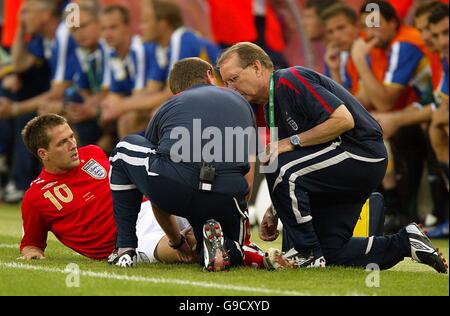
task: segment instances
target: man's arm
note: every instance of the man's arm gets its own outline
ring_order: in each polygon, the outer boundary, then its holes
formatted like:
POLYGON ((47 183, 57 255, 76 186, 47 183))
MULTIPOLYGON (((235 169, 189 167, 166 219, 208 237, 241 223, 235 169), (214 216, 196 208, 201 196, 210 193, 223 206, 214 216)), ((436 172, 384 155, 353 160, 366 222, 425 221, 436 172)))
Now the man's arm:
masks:
POLYGON ((176 221, 176 217, 164 211, 159 209, 156 205, 152 203, 152 208, 156 219, 161 227, 165 233, 171 245, 173 245, 180 254, 180 257, 183 262, 192 262, 196 256, 194 252, 191 248, 188 242, 185 238, 181 233, 178 225, 176 221))
POLYGON ((328 142, 337 138, 337 137, 354 128, 355 123, 352 114, 348 110, 345 105, 341 105, 333 112, 327 120, 311 129, 298 135, 301 140, 301 146, 306 147, 324 143, 328 142))
POLYGON ((162 84, 157 85, 155 82, 154 88, 150 88, 140 93, 125 100, 124 104, 124 108, 128 111, 135 110, 146 110, 151 111, 155 109, 170 98, 173 95, 169 88, 164 88, 166 89, 161 90, 162 84))
POLYGON ((15 72, 20 73, 25 71, 29 69, 35 63, 36 59, 33 55, 28 52, 27 47, 25 30, 22 16, 22 10, 20 14, 20 22, 16 34, 11 52, 12 60, 14 67, 15 72))
POLYGON ((60 83, 54 83, 49 91, 30 99, 16 104, 17 108, 16 113, 20 115, 37 111, 40 107, 43 112, 51 112, 47 107, 51 101, 63 101, 64 91, 70 84, 67 82, 62 82, 60 83))
POLYGON ((252 157, 249 164, 250 164, 250 169, 246 175, 245 174, 245 178, 247 182, 249 191, 245 198, 247 202, 251 199, 253 190, 254 179, 255 171, 255 162, 252 162, 257 158, 253 157, 252 157))
POLYGON ((367 98, 375 108, 377 111, 384 112, 390 111, 394 106, 404 89, 404 86, 387 86, 377 80, 370 67, 367 61, 367 57, 371 49, 375 47, 376 39, 370 42, 365 42, 361 37, 354 42, 351 54, 358 72, 360 78, 364 87, 367 98))
POLYGON ((401 127, 424 123, 430 121, 432 117, 433 113, 432 105, 428 105, 422 108, 419 108, 412 106, 404 109, 404 110, 386 113, 373 113, 374 118, 378 121, 382 128, 385 139, 391 138, 401 127))
MULTIPOLYGON (((346 107, 345 105, 341 105, 333 112, 327 120, 307 131, 299 134, 301 145, 301 147, 307 147, 328 142, 335 139, 344 133, 354 128, 354 121, 353 117, 346 107)), ((267 156, 262 159, 262 163, 272 163, 277 157, 283 153, 293 151, 296 147, 291 143, 290 138, 286 138, 274 144, 268 144, 269 148, 266 150, 267 156)))
POLYGON ((80 104, 65 104, 64 108, 67 118, 73 123, 78 123, 93 119, 99 118, 100 114, 100 102, 106 97, 107 93, 106 91, 102 91, 93 95, 87 90, 82 90, 80 93, 84 99, 84 103, 80 104))
POLYGON ((328 43, 324 58, 325 59, 325 63, 328 68, 329 72, 329 76, 335 81, 340 84, 343 85, 341 78, 340 70, 341 66, 341 59, 339 50, 335 43, 328 43))
POLYGON ((39 197, 29 195, 32 194, 28 191, 25 195, 21 206, 23 225, 23 235, 20 246, 22 256, 18 258, 27 260, 38 259, 45 259, 44 252, 46 245, 48 231, 48 227, 46 221, 39 212, 36 204, 35 203, 39 197))
MULTIPOLYGON (((368 98, 377 111, 382 112, 386 112, 391 110, 406 87, 399 84, 397 85, 386 85, 378 81, 367 63, 367 57, 372 49, 376 46, 376 38, 370 42, 365 41, 361 38, 357 39, 353 45, 351 54, 361 80, 368 98)), ((401 68, 403 66, 399 64, 397 68, 401 68)), ((412 59, 411 62, 415 62, 412 59)))
POLYGON ((101 103, 102 111, 102 119, 105 121, 110 121, 116 119, 124 113, 130 111, 148 110, 149 112, 155 109, 170 98, 174 94, 167 88, 163 89, 163 83, 154 81, 151 81, 145 90, 137 93, 131 97, 123 98, 107 98, 101 103))

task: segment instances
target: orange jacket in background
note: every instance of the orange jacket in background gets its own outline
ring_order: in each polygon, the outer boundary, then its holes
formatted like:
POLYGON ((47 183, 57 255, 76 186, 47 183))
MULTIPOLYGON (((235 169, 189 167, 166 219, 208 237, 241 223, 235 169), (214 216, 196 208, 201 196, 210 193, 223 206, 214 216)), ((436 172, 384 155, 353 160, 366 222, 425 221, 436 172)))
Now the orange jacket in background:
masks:
POLYGON ((12 46, 14 39, 18 21, 17 22, 18 14, 19 10, 23 0, 6 0, 3 2, 4 10, 4 21, 2 39, 2 46, 8 48, 12 46))
MULTIPOLYGON (((404 25, 401 25, 396 35, 389 46, 392 47, 395 43, 400 42, 405 42, 415 46, 419 48, 424 55, 424 56, 428 56, 428 50, 425 44, 422 39, 418 30, 412 27, 404 25)), ((371 60, 373 73, 379 82, 384 83, 384 77, 388 69, 389 65, 389 61, 388 50, 383 53, 375 51, 371 53, 371 58, 377 58, 371 60)), ((393 110, 398 110, 403 108, 418 100, 418 96, 412 87, 406 87, 406 88, 395 105, 393 110)))
MULTIPOLYGON (((226 1, 220 0, 208 0, 211 19, 212 28, 215 39, 218 44, 232 45, 238 42, 246 41, 255 42, 258 36, 255 24, 255 18, 253 14, 253 0, 226 1)), ((267 4, 266 19, 265 41, 269 49, 278 52, 282 52, 285 46, 281 26, 274 11, 269 4, 267 4)))

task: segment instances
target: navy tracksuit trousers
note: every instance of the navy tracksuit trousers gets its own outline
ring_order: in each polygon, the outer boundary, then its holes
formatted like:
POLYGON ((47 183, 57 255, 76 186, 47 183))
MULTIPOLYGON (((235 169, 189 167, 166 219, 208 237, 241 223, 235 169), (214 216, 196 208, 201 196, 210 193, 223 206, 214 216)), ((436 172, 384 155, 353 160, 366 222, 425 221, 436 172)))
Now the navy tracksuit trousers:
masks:
POLYGON ((386 150, 382 142, 372 142, 366 156, 361 155, 362 149, 358 148, 358 155, 343 147, 339 141, 311 147, 299 148, 292 152, 285 153, 279 156, 277 172, 266 175, 274 208, 284 226, 283 252, 293 248, 300 252, 311 251, 317 256, 324 255, 328 264, 364 267, 371 263, 376 263, 383 269, 389 268, 410 255, 409 244, 406 231, 401 231, 395 235, 384 237, 352 238, 353 232, 363 205, 372 192, 378 187, 384 176, 387 164, 386 150))

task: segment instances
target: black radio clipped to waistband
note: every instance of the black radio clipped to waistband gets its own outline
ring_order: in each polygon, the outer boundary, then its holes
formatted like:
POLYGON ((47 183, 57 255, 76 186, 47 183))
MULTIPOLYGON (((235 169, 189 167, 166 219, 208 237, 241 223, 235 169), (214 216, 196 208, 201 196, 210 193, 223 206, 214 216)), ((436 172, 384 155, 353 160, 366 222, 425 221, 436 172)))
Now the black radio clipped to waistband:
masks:
POLYGON ((215 167, 209 164, 205 163, 204 162, 200 171, 199 184, 199 190, 206 191, 212 191, 213 189, 215 179, 216 175, 216 171, 215 167))

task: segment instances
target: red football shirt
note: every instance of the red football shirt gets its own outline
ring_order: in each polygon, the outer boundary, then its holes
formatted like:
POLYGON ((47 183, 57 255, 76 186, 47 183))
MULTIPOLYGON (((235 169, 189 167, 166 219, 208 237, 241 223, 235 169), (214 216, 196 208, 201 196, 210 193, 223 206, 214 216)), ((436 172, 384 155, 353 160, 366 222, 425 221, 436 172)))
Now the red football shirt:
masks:
POLYGON ((52 232, 63 244, 84 256, 94 259, 106 259, 115 248, 116 230, 113 214, 112 198, 108 176, 110 168, 109 160, 100 147, 93 146, 79 148, 80 166, 64 174, 51 174, 43 170, 37 179, 32 182, 30 189, 26 192, 22 204, 22 212, 24 235, 20 247, 21 251, 25 246, 34 246, 44 250, 46 245, 48 231, 52 232))

